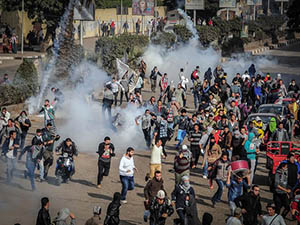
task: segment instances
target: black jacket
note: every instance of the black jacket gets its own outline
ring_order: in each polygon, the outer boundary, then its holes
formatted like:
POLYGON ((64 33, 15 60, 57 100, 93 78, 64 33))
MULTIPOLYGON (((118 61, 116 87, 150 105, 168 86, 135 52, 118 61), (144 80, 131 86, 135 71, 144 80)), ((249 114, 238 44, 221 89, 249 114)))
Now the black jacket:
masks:
MULTIPOLYGON (((2 153, 4 153, 5 154, 9 152, 9 148, 10 138, 7 138, 4 142, 2 146, 2 153)), ((13 152, 13 156, 15 157, 17 156, 17 152, 18 148, 16 147, 14 147, 13 152)), ((19 145, 19 141, 18 139, 14 139, 13 145, 19 145)))
POLYGON ((195 198, 195 193, 193 188, 191 186, 187 192, 184 191, 182 187, 181 189, 181 184, 178 185, 176 185, 174 190, 173 191, 171 195, 172 197, 172 201, 175 201, 176 203, 176 209, 180 208, 184 209, 185 208, 185 204, 186 198, 187 195, 192 196, 195 198))
POLYGON ((41 210, 40 208, 38 215, 36 223, 36 225, 51 225, 51 220, 50 216, 49 211, 44 208, 42 208, 41 210))
POLYGON ((255 196, 252 191, 247 193, 244 193, 244 194, 236 198, 234 201, 237 207, 239 207, 244 209, 247 211, 244 215, 243 217, 245 222, 247 221, 247 224, 251 224, 253 225, 258 224, 257 217, 257 216, 262 214, 261 207, 260 196, 255 196))
POLYGON ((155 197, 151 202, 150 205, 150 220, 152 223, 150 224, 159 225, 164 225, 165 223, 166 218, 162 217, 163 214, 167 213, 169 218, 174 212, 174 210, 171 204, 171 201, 167 198, 165 198, 163 204, 159 204, 156 199, 155 197))
POLYGON ((190 196, 190 200, 188 201, 188 205, 186 205, 185 212, 187 219, 186 224, 184 225, 201 225, 201 223, 198 217, 197 207, 195 198, 192 196, 190 196))
POLYGON ((61 150, 61 155, 64 155, 62 154, 67 153, 69 157, 73 157, 73 155, 77 156, 78 155, 78 151, 76 146, 74 142, 73 141, 71 145, 70 146, 69 148, 66 144, 66 141, 62 141, 60 145, 56 147, 55 151, 58 152, 59 152, 60 148, 61 150))
MULTIPOLYGON (((99 160, 104 153, 104 149, 105 143, 103 142, 101 143, 100 143, 98 147, 98 151, 96 153, 100 154, 99 155, 99 160)), ((112 153, 110 153, 110 157, 114 157, 115 155, 114 151, 115 149, 113 144, 111 142, 109 147, 112 151, 112 153)))
POLYGON ((155 72, 155 70, 152 70, 151 72, 150 79, 154 80, 158 80, 157 79, 158 74, 159 76, 163 76, 162 75, 159 71, 155 72))
POLYGON ((118 225, 120 221, 119 216, 119 209, 121 205, 119 201, 114 201, 110 203, 107 209, 107 214, 104 223, 104 225, 118 225))

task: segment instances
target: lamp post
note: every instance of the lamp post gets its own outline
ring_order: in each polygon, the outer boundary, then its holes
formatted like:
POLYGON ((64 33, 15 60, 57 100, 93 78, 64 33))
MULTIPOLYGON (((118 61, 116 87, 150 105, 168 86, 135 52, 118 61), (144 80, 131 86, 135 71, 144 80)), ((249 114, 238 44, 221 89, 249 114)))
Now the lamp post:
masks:
POLYGON ((24 0, 22 0, 22 26, 21 30, 22 28, 21 37, 21 50, 22 58, 23 60, 24 46, 24 0))

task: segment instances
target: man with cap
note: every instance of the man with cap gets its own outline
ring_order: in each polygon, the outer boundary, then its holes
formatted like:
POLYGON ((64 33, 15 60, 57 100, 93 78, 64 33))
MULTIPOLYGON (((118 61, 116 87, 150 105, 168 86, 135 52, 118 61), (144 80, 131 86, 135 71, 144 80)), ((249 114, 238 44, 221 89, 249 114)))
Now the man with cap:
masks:
POLYGON ((262 218, 262 225, 286 225, 286 224, 282 216, 277 214, 275 211, 276 207, 274 203, 268 203, 268 205, 266 207, 268 214, 264 215, 262 218))
POLYGON ((174 212, 171 202, 166 196, 164 190, 159 190, 157 193, 156 197, 151 201, 150 206, 150 225, 164 225, 168 216, 169 218, 174 212))
POLYGON ((94 206, 93 211, 93 217, 92 217, 86 221, 85 225, 101 225, 101 216, 100 218, 101 212, 101 207, 99 206, 94 206))
POLYGON ((76 225, 75 215, 73 213, 72 214, 68 208, 64 208, 59 211, 57 216, 54 221, 53 221, 55 225, 67 225, 68 223, 67 224, 67 219, 70 217, 71 220, 69 224, 72 225, 76 225))

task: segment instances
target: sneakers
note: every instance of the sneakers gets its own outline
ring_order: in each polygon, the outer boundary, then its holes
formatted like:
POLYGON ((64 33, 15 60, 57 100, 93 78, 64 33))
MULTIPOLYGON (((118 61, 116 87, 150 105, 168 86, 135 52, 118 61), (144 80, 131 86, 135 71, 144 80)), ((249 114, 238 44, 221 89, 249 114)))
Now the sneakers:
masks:
POLYGON ((102 187, 100 183, 98 186, 97 184, 97 188, 100 189, 102 189, 100 188, 102 187))
POLYGON ((202 178, 207 179, 207 176, 205 175, 202 176, 204 177, 202 178))
POLYGON ((123 204, 127 204, 127 201, 125 200, 121 200, 122 205, 123 204))

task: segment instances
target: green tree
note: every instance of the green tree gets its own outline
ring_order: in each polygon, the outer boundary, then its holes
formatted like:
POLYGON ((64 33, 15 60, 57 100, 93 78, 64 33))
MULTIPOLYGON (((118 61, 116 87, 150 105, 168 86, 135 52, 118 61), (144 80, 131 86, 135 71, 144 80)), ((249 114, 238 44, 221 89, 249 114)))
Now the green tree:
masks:
POLYGON ((288 25, 291 29, 296 31, 300 31, 300 1, 298 0, 294 0, 290 6, 288 10, 287 14, 289 18, 288 25))

